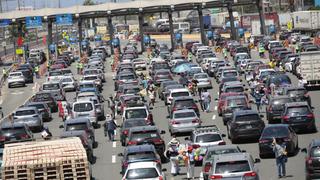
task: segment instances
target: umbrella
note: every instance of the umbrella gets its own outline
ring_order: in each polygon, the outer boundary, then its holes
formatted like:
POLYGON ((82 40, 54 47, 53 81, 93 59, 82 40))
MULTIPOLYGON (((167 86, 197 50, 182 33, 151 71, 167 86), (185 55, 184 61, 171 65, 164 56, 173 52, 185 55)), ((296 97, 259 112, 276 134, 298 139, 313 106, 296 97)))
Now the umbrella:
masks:
POLYGON ((173 73, 182 73, 188 71, 192 70, 191 69, 190 64, 186 63, 179 65, 173 69, 173 73))

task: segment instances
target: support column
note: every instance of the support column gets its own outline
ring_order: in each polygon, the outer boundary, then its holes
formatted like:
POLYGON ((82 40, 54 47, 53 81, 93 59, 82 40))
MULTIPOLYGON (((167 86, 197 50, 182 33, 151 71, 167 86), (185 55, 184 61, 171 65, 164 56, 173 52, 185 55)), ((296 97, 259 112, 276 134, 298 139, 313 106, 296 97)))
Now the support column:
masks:
POLYGON ((127 15, 125 15, 124 18, 124 24, 127 24, 127 15))
POLYGON ((52 37, 52 20, 48 19, 47 24, 47 29, 48 33, 47 38, 47 44, 49 50, 49 47, 52 43, 53 42, 52 37))
POLYGON ((200 6, 198 6, 198 10, 199 24, 201 36, 201 41, 203 45, 206 45, 207 44, 206 40, 206 36, 204 31, 204 27, 203 16, 202 7, 200 6))
POLYGON ((175 49, 174 36, 173 22, 172 15, 172 10, 169 10, 168 12, 169 26, 170 37, 171 43, 171 50, 173 51, 175 49))
POLYGON ((139 34, 141 38, 141 42, 140 40, 141 44, 141 52, 142 54, 145 50, 143 39, 144 38, 143 35, 143 22, 144 24, 143 13, 141 12, 140 11, 138 19, 139 21, 139 34))
POLYGON ((234 20, 233 11, 231 3, 229 3, 227 7, 230 19, 231 36, 232 41, 233 40, 236 40, 237 38, 236 30, 234 24, 234 20))
POLYGON ((114 31, 113 33, 112 17, 113 16, 108 16, 108 29, 110 40, 111 41, 110 44, 110 48, 111 54, 114 54, 114 50, 112 45, 113 35, 114 31))
POLYGON ((159 17, 160 15, 160 19, 162 19, 162 12, 160 12, 159 17))
POLYGON ((266 35, 266 31, 265 20, 264 13, 263 4, 263 0, 256 0, 256 4, 258 9, 260 21, 260 32, 262 35, 266 35))
POLYGON ((80 57, 81 59, 82 51, 81 45, 82 41, 82 19, 80 18, 78 18, 78 26, 79 40, 79 47, 80 57))

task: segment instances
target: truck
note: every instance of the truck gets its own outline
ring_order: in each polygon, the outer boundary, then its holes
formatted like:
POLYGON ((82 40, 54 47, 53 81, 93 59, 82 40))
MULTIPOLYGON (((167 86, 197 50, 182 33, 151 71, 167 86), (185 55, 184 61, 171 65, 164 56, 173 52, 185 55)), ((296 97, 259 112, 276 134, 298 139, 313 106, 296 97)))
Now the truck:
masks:
POLYGON ((297 11, 292 13, 293 22, 294 26, 293 30, 295 31, 299 31, 303 33, 311 35, 311 34, 315 33, 320 30, 320 11, 297 11))
MULTIPOLYGON (((222 13, 211 14, 211 26, 214 28, 221 28, 225 26, 226 26, 227 20, 228 22, 230 18, 229 17, 229 13, 227 12, 220 12, 222 13)), ((239 13, 237 12, 233 12, 233 14, 235 21, 239 20, 239 13)))
MULTIPOLYGON (((260 21, 258 13, 255 13, 251 14, 245 14, 241 16, 240 21, 240 27, 250 30, 249 29, 253 30, 252 29, 252 23, 256 23, 253 21, 260 21)), ((271 13, 265 13, 265 19, 266 25, 269 24, 275 25, 278 29, 279 27, 279 17, 276 11, 271 13)), ((256 28, 254 24, 253 28, 256 28)))
POLYGON ((297 71, 300 76, 303 80, 303 83, 306 88, 315 88, 319 86, 320 86, 320 51, 315 51, 313 52, 305 52, 301 53, 300 58, 300 64, 297 68, 297 71))

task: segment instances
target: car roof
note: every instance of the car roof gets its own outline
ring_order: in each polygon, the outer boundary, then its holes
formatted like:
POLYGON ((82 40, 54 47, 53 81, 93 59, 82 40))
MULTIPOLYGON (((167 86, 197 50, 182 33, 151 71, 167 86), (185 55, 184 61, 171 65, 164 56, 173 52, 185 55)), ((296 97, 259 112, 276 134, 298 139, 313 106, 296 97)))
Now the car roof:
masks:
POLYGON ((24 127, 26 127, 26 125, 22 123, 10 122, 12 121, 7 120, 5 122, 4 120, 1 124, 1 129, 6 128, 6 129, 9 128, 24 127))
POLYGON ((190 112, 194 112, 195 114, 195 110, 193 109, 181 109, 183 110, 178 110, 173 112, 173 114, 184 113, 190 112))
POLYGON ((231 153, 229 154, 225 154, 217 155, 216 154, 215 159, 214 161, 218 163, 219 162, 233 161, 248 160, 250 159, 250 154, 248 153, 231 153))
POLYGON ((186 100, 194 100, 193 97, 189 96, 183 96, 179 97, 175 97, 174 96, 173 101, 186 100))
POLYGON ((237 110, 239 111, 234 111, 233 114, 235 116, 249 115, 253 115, 260 114, 256 111, 258 110, 237 110))
POLYGON ((189 93, 189 90, 184 87, 180 88, 170 89, 171 94, 172 93, 177 92, 187 92, 188 91, 189 93))
POLYGON ((247 97, 244 95, 235 95, 237 96, 226 97, 226 101, 230 99, 239 99, 242 98, 240 99, 245 98, 247 97))
POLYGON ((210 151, 222 149, 238 149, 240 148, 236 145, 232 144, 227 144, 229 145, 217 146, 209 146, 207 147, 207 151, 210 151))
POLYGON ((146 162, 137 162, 129 163, 128 168, 127 166, 128 171, 129 169, 133 169, 148 168, 156 168, 157 163, 156 162, 148 161, 146 162))
POLYGON ((130 132, 147 131, 154 131, 154 130, 158 131, 158 128, 155 126, 140 126, 138 127, 134 127, 130 128, 130 132))
POLYGON ((91 121, 87 118, 85 117, 79 117, 77 118, 69 119, 65 121, 65 124, 69 124, 82 123, 86 123, 91 121))
POLYGON ((153 151, 151 152, 155 151, 155 149, 153 145, 148 144, 145 144, 141 145, 137 145, 131 146, 127 146, 125 150, 127 153, 140 152, 145 152, 150 151, 148 152, 153 151))
POLYGON ((285 106, 289 107, 302 106, 309 106, 307 102, 289 102, 291 103, 286 103, 285 106))
POLYGON ((26 106, 28 107, 23 106, 25 107, 20 107, 15 110, 15 111, 19 111, 30 110, 37 110, 37 108, 36 107, 32 107, 26 106))
POLYGON ((288 128, 290 126, 287 124, 266 124, 265 128, 264 129, 268 128, 279 127, 284 127, 288 128))
POLYGON ((61 138, 66 137, 75 137, 76 136, 77 137, 82 136, 86 133, 85 132, 84 130, 77 130, 73 131, 63 131, 60 136, 61 138))
POLYGON ((306 90, 306 88, 305 87, 301 87, 290 86, 288 87, 283 88, 286 90, 306 90))
POLYGON ((271 101, 279 99, 286 99, 291 98, 287 95, 279 95, 275 96, 271 96, 270 99, 271 101))

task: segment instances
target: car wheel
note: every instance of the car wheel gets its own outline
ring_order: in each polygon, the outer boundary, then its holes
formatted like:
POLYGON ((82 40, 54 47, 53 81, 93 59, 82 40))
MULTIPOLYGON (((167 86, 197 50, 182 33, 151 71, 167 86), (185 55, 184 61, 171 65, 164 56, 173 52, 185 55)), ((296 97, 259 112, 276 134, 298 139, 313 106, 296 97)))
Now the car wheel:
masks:
POLYGON ((317 128, 315 124, 313 124, 311 130, 312 133, 316 133, 317 132, 317 128))

